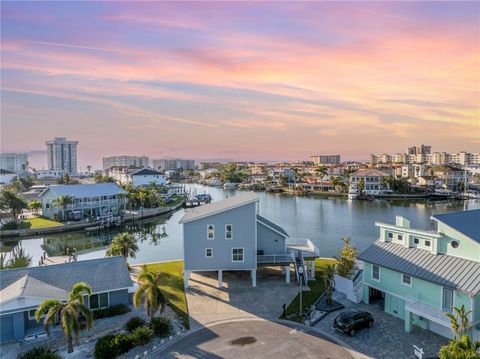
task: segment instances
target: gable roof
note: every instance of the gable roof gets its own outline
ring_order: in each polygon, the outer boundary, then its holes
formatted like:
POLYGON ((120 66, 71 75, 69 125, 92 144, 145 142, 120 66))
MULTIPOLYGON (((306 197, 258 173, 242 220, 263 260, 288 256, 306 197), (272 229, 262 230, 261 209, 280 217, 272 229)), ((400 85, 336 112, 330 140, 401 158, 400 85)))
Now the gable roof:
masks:
POLYGON ((185 223, 207 217, 229 210, 249 204, 258 202, 259 200, 256 194, 252 192, 246 192, 228 198, 220 201, 215 202, 187 210, 182 218, 178 223, 185 223))
POLYGON ((359 255, 358 259, 387 268, 402 273, 447 287, 452 289, 461 291, 474 296, 480 293, 480 262, 477 262, 444 254, 433 254, 426 250, 415 248, 407 248, 400 244, 376 240, 372 245, 359 255))
POLYGON ((257 215, 257 222, 267 227, 281 235, 285 237, 289 237, 288 233, 281 227, 272 222, 258 214, 257 215))
POLYGON ((3 304, 13 299, 20 297, 28 297, 45 298, 61 300, 66 300, 69 292, 65 290, 49 284, 30 276, 27 274, 5 288, 0 291, 0 304, 3 304))
POLYGON ((131 173, 131 176, 144 175, 163 175, 162 173, 151 169, 145 168, 138 171, 131 173))
POLYGON ((379 170, 375 169, 365 169, 356 172, 351 175, 353 177, 370 177, 368 176, 377 177, 386 177, 390 176, 389 174, 379 170))
POLYGON ((87 282, 92 288, 92 292, 110 291, 118 289, 131 287, 133 284, 124 259, 122 256, 117 256, 88 260, 37 267, 30 267, 4 270, 0 271, 0 291, 3 300, 4 291, 11 300, 13 295, 23 295, 44 297, 61 296, 66 292, 69 293, 75 283, 82 282, 87 282))
POLYGON ((114 183, 100 183, 96 184, 85 184, 63 185, 52 185, 46 188, 40 195, 41 197, 50 190, 57 196, 70 196, 80 198, 87 197, 91 197, 108 196, 120 194, 125 192, 118 184, 114 183))
POLYGON ((475 209, 477 210, 472 210, 455 212, 443 214, 439 214, 432 216, 432 219, 443 223, 449 226, 467 236, 480 244, 480 209, 475 209))

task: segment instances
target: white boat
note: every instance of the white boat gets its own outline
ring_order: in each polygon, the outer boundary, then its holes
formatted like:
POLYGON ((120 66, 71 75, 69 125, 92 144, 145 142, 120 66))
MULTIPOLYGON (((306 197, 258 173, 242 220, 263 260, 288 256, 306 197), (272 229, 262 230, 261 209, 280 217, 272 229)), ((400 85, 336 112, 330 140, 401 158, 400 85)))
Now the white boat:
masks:
POLYGON ((353 183, 351 183, 349 188, 348 197, 349 200, 353 200, 357 198, 358 196, 358 191, 355 184, 353 183))
POLYGON ((216 179, 208 181, 208 185, 213 186, 222 186, 223 184, 223 182, 219 180, 214 180, 216 179))
POLYGON ((224 184, 223 187, 225 189, 233 189, 237 187, 237 184, 236 183, 232 183, 228 182, 224 184))

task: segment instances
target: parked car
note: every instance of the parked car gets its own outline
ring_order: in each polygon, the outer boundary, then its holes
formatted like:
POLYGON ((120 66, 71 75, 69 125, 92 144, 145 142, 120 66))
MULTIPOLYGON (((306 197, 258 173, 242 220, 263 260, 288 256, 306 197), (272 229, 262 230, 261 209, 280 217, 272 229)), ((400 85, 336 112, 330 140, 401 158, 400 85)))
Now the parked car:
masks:
POLYGON ((371 328, 374 322, 373 316, 368 312, 353 310, 348 310, 341 313, 334 319, 333 324, 334 328, 351 336, 354 336, 357 331, 362 328, 366 327, 371 328))

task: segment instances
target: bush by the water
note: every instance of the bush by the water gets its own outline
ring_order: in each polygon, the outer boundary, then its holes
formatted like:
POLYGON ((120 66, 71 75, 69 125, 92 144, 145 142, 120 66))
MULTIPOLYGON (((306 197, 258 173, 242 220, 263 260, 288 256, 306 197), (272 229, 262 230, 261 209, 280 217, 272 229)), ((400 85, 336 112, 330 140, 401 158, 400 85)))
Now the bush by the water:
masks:
POLYGON ((18 359, 61 359, 61 356, 55 353, 50 349, 47 347, 36 347, 18 356, 18 359))
POLYGON ((159 317, 154 317, 151 321, 150 323, 150 327, 153 331, 156 336, 161 337, 165 337, 169 336, 172 332, 173 331, 173 327, 171 321, 167 318, 159 317))
POLYGON ((95 346, 94 355, 94 359, 113 359, 122 354, 126 353, 135 346, 132 336, 121 333, 117 335, 111 334, 106 335, 98 339, 95 346))
POLYGON ((145 326, 145 320, 140 317, 136 316, 133 316, 133 317, 129 319, 125 325, 125 329, 129 332, 132 333, 136 328, 145 326))
POLYGON ((140 346, 147 344, 152 339, 154 335, 153 330, 147 327, 139 327, 134 330, 130 336, 135 344, 135 345, 140 346))
POLYGON ((116 305, 105 308, 94 310, 93 313, 94 319, 104 318, 122 314, 125 314, 131 311, 129 306, 124 304, 120 304, 116 305))

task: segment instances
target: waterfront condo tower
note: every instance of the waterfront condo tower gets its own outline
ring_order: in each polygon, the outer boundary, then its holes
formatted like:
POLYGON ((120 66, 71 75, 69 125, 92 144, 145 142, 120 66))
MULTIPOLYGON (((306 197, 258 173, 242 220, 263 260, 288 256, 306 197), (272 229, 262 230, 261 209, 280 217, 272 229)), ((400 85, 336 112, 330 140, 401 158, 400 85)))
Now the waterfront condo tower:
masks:
POLYGON ((47 149, 48 170, 62 170, 66 173, 73 174, 77 174, 77 149, 78 141, 67 141, 65 137, 56 137, 54 140, 46 141, 47 149))

